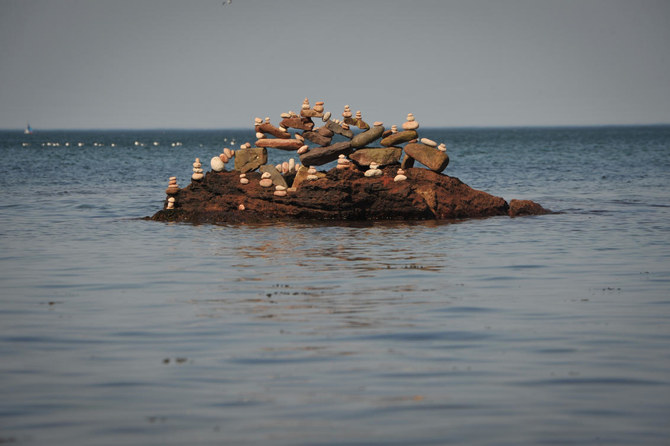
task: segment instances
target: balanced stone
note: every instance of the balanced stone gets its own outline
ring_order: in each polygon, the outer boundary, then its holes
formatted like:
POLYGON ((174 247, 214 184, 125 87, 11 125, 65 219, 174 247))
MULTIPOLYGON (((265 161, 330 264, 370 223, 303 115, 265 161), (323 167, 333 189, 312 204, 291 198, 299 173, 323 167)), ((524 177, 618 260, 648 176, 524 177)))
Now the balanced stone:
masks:
POLYGON ((449 158, 446 153, 424 144, 420 143, 409 143, 404 147, 405 153, 430 169, 439 173, 443 171, 447 166, 449 162, 449 158))
POLYGON ((391 165, 400 163, 400 159, 402 155, 402 148, 398 147, 390 147, 386 148, 362 148, 357 150, 348 157, 358 165, 364 167, 369 166, 373 163, 376 163, 381 166, 391 165))
POLYGON ((351 141, 351 147, 356 148, 363 147, 380 138, 384 131, 384 126, 374 126, 368 130, 360 133, 354 136, 351 141))
POLYGON ((280 125, 285 128, 293 128, 301 130, 305 130, 310 131, 314 126, 313 121, 309 117, 305 117, 293 116, 295 117, 285 118, 281 121, 280 125))
POLYGON ((407 154, 406 153, 401 163, 401 168, 403 169, 407 169, 413 167, 415 162, 414 158, 413 158, 407 154))
POLYGON ((334 144, 330 146, 314 148, 300 157, 301 163, 305 165, 322 165, 335 160, 339 157, 340 154, 348 155, 352 153, 353 149, 350 141, 342 141, 334 144))
POLYGON ((322 101, 316 101, 315 104, 313 108, 316 112, 321 113, 323 113, 324 109, 324 102, 322 101))
POLYGON ((269 165, 262 165, 259 169, 266 178, 270 178, 273 184, 286 187, 287 183, 281 173, 277 170, 275 166, 269 165))
POLYGON ((167 201, 167 205, 166 209, 174 209, 174 205, 175 201, 176 201, 174 197, 169 197, 167 201))
POLYGON ((334 136, 334 132, 325 126, 324 126, 317 128, 313 130, 320 135, 328 138, 332 138, 334 136))
POLYGON ((303 142, 297 139, 262 139, 255 142, 258 147, 268 148, 276 148, 282 150, 286 150, 291 151, 299 149, 303 144, 303 142))
POLYGON ((169 179, 169 183, 168 187, 165 191, 167 195, 171 195, 176 194, 179 190, 176 177, 170 177, 169 179))
POLYGON ((264 178, 260 180, 259 185, 266 188, 273 186, 271 185, 273 184, 271 179, 269 178, 264 178))
POLYGON ((386 137, 381 140, 380 144, 384 146, 395 146, 409 141, 418 137, 417 131, 413 130, 407 130, 400 132, 394 133, 386 137))
POLYGON ((309 146, 307 145, 302 145, 297 151, 297 153, 301 155, 308 152, 309 150, 309 146))
POLYGON ((394 182, 399 182, 407 180, 407 176, 406 176, 404 171, 401 167, 401 169, 398 169, 396 176, 394 178, 394 182))
POLYGON ((331 143, 332 137, 328 137, 324 136, 317 132, 313 131, 306 131, 301 135, 306 139, 312 142, 321 146, 327 146, 331 143))
POLYGON ((269 134, 277 138, 287 139, 290 138, 290 135, 285 129, 283 130, 269 123, 263 123, 255 127, 256 132, 259 132, 269 134))
POLYGON ((241 149, 235 152, 235 170, 244 173, 258 169, 262 165, 267 164, 267 150, 263 147, 259 147, 255 148, 241 149))
POLYGON ((328 122, 330 120, 331 116, 331 112, 329 111, 325 113, 322 118, 323 122, 328 122))
POLYGON ((216 157, 211 158, 210 164, 213 171, 220 172, 224 170, 225 169, 225 165, 223 161, 219 156, 214 156, 216 157))
POLYGON ((223 150, 223 154, 225 154, 225 156, 229 158, 229 159, 233 157, 234 153, 231 149, 227 148, 224 148, 223 150))
POLYGON ((442 144, 439 144, 438 149, 439 150, 443 152, 446 152, 446 145, 444 143, 440 143, 442 144))
POLYGON ((378 169, 379 165, 378 164, 373 162, 369 166, 370 168, 363 174, 367 177, 371 177, 380 176, 383 174, 382 170, 378 169))
POLYGON ((323 116, 323 114, 313 109, 301 109, 300 115, 303 117, 319 117, 319 118, 323 116))
POLYGON ((434 141, 430 139, 423 137, 425 138, 421 138, 420 142, 431 147, 437 147, 437 143, 434 141))
POLYGON ((334 121, 331 120, 326 123, 326 127, 330 130, 337 134, 338 134, 350 139, 354 136, 353 132, 349 128, 345 129, 343 126, 338 123, 334 121))

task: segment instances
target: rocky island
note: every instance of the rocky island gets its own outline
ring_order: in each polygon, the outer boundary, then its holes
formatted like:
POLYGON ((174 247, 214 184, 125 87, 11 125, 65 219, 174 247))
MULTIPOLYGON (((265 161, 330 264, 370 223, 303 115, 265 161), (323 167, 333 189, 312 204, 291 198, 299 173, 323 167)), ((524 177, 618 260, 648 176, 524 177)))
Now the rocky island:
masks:
POLYGON ((195 159, 190 185, 180 189, 174 176, 170 178, 164 208, 149 218, 153 220, 198 223, 262 222, 280 220, 449 220, 507 215, 514 216, 544 214, 550 212, 535 202, 524 200, 511 200, 509 204, 502 198, 473 189, 459 180, 442 173, 449 163, 446 146, 418 136, 419 124, 410 112, 400 131, 395 124, 387 131, 381 122, 374 122, 372 126, 363 121, 361 112, 352 113, 348 104, 344 109, 341 120, 331 119, 331 112, 324 112, 323 102, 317 102, 313 108, 305 98, 299 115, 293 112, 282 113, 279 126, 272 125, 269 119, 255 118, 256 141, 254 147, 245 142, 237 151, 225 147, 221 154, 210 159, 211 171, 204 173, 199 159, 195 159), (300 164, 292 158, 278 165, 268 165, 268 148, 296 152, 299 156, 300 164), (314 167, 336 161, 338 165, 327 171, 319 171, 314 167), (323 125, 317 128, 312 118, 321 118, 323 125), (225 168, 234 159, 234 169, 225 168), (378 140, 380 147, 371 146, 378 140), (415 168, 415 162, 424 166, 415 168))

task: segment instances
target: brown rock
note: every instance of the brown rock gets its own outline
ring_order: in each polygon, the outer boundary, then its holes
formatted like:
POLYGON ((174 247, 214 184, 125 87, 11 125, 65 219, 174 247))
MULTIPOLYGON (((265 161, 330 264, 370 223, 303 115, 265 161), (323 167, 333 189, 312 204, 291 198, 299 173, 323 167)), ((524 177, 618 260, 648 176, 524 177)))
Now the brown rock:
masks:
POLYGON ((303 142, 297 139, 261 139, 256 142, 256 146, 261 147, 275 148, 283 150, 291 151, 299 149, 303 144, 303 142))
POLYGON ((446 152, 442 152, 434 148, 421 143, 408 143, 404 148, 405 153, 427 167, 431 170, 439 173, 443 171, 447 166, 449 162, 449 158, 446 152))
POLYGON ((402 148, 398 147, 390 147, 388 148, 362 148, 357 150, 348 157, 359 166, 364 167, 370 166, 371 163, 376 163, 381 167, 394 164, 399 164, 402 153, 402 148))
MULTIPOLYGON (((302 165, 296 174, 292 184, 291 188, 296 190, 300 187, 302 183, 307 182, 307 183, 311 182, 306 180, 309 175, 309 169, 302 165)), ((326 174, 323 172, 316 172, 316 176, 320 179, 326 177, 326 174)))
POLYGON ((327 137, 323 136, 317 132, 313 131, 306 131, 301 135, 306 139, 312 142, 321 146, 327 146, 331 143, 332 137, 327 137))
POLYGON ((287 139, 291 136, 288 132, 280 130, 279 128, 269 123, 264 123, 255 126, 255 131, 257 132, 269 134, 278 138, 287 139))
POLYGON ((349 129, 345 129, 339 124, 331 120, 329 120, 326 124, 326 128, 327 128, 335 133, 343 136, 350 139, 354 136, 353 132, 349 129))
MULTIPOLYGON (((162 221, 178 221, 196 223, 262 222, 285 220, 423 220, 427 219, 448 220, 508 215, 509 205, 501 198, 471 188, 457 179, 425 169, 412 168, 406 171, 407 181, 395 182, 396 167, 386 167, 384 175, 376 177, 364 177, 363 173, 354 169, 332 169, 326 173, 318 172, 318 180, 298 182, 296 190, 283 199, 275 200, 273 195, 259 185, 259 173, 250 173, 250 183, 245 186, 239 185, 238 173, 228 171, 208 173, 202 181, 193 182, 175 194, 177 208, 170 210, 161 209, 150 219, 162 221), (238 209, 240 203, 244 203, 245 211, 241 213, 238 209)), ((308 170, 304 168, 297 174, 306 176, 308 170)))
POLYGON ((300 115, 303 117, 317 117, 321 118, 324 114, 316 111, 317 110, 311 109, 301 109, 300 115))
POLYGON ((354 136, 351 141, 351 146, 354 148, 358 148, 363 147, 371 143, 381 137, 384 131, 384 126, 373 126, 372 128, 366 131, 360 133, 354 136))
POLYGON ((314 127, 313 121, 309 117, 305 117, 293 116, 295 117, 286 118, 281 121, 280 126, 287 128, 292 128, 309 131, 314 127))
POLYGON ((323 126, 313 130, 315 131, 322 136, 331 138, 334 136, 334 132, 325 126, 323 126))
POLYGON ((366 130, 370 129, 370 126, 366 122, 361 119, 356 119, 355 125, 360 129, 366 130))
POLYGON ((392 134, 387 136, 381 140, 380 144, 384 146, 395 146, 418 138, 418 133, 414 130, 408 130, 392 134))
POLYGON ((314 148, 300 157, 301 163, 306 166, 315 166, 322 165, 335 160, 339 157, 340 154, 348 155, 353 152, 350 141, 342 141, 326 147, 320 147, 314 148))
POLYGON ((287 183, 281 173, 277 170, 275 166, 269 165, 262 165, 259 169, 261 173, 270 173, 270 178, 275 186, 280 186, 287 187, 287 183))
POLYGON ((413 168, 415 162, 414 158, 406 154, 405 155, 401 164, 401 169, 413 168))
POLYGON ((513 217, 529 215, 542 215, 547 214, 552 212, 548 210, 537 203, 529 200, 520 200, 512 199, 509 204, 509 213, 510 217, 513 217))
POLYGON ((239 149, 235 153, 235 170, 244 173, 252 171, 267 163, 267 150, 264 148, 256 148, 239 149))

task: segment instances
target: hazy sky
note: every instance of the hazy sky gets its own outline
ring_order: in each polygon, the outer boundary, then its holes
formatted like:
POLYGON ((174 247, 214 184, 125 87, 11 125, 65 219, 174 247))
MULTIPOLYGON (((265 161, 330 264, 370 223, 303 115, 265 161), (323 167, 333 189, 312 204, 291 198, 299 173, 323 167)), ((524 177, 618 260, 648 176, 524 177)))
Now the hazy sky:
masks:
POLYGON ((370 0, 348 1, 235 0, 224 6, 221 0, 0 0, 0 128, 22 128, 28 120, 36 128, 212 128, 252 126, 253 118, 270 116, 275 124, 283 111, 298 111, 304 98, 325 101, 326 108, 339 116, 345 104, 362 111, 364 120, 401 124, 409 111, 425 126, 466 126, 670 123, 670 0, 631 0, 370 0))

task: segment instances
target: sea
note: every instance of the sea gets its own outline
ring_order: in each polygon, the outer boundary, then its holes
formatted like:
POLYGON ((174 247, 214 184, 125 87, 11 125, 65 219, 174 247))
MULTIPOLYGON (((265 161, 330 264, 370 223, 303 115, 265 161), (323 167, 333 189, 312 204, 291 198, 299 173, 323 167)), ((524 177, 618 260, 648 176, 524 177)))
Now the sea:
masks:
MULTIPOLYGON (((252 130, 117 130, 0 132, 0 444, 48 445, 670 445, 670 125, 536 128, 423 128, 420 135, 446 144, 451 161, 444 173, 503 199, 530 199, 553 211, 549 215, 452 221, 344 222, 267 222, 263 224, 190 225, 143 220, 163 208, 169 176, 176 176, 180 187, 188 186, 196 156, 208 172, 210 158, 255 138, 252 130)), ((270 149, 270 163, 288 160, 290 153, 270 149)))

